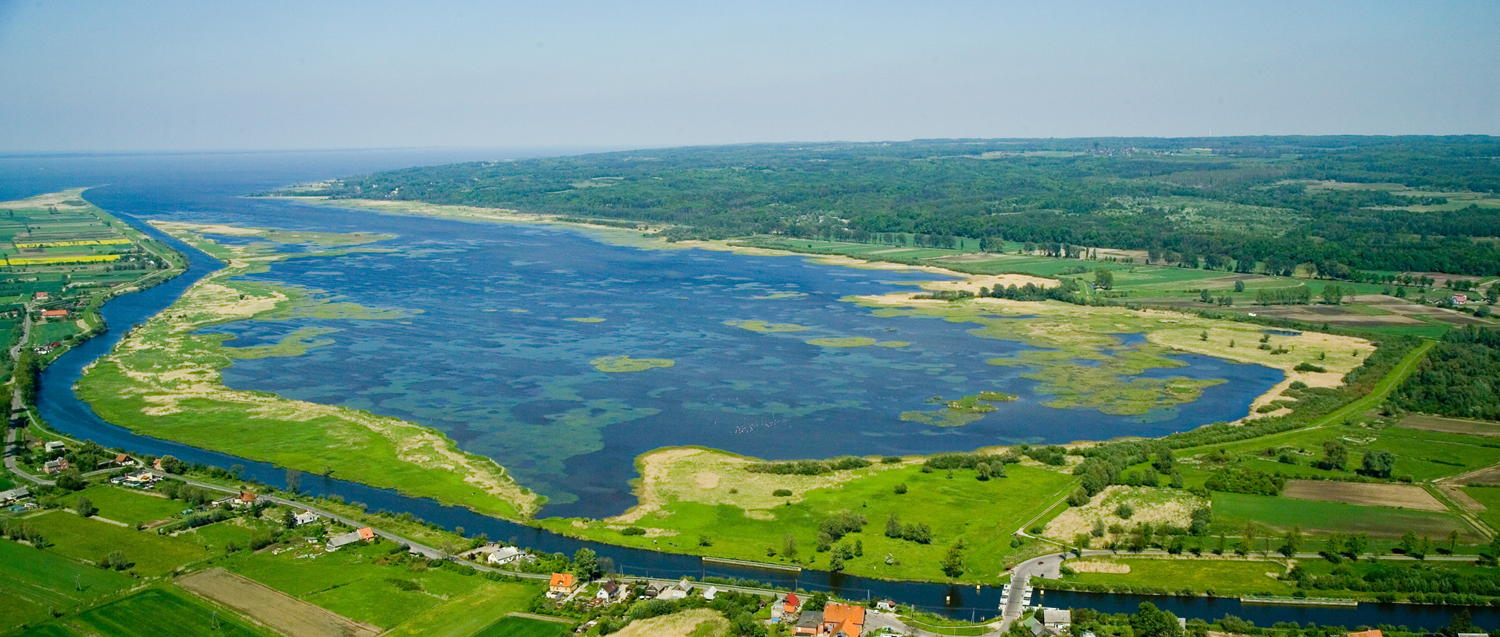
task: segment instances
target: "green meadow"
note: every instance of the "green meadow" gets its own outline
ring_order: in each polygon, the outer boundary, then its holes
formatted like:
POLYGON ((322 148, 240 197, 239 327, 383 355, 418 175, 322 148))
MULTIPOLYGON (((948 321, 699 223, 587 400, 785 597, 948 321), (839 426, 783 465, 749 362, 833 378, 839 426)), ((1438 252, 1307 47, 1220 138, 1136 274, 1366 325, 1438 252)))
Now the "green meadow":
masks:
POLYGON ((134 526, 173 517, 190 508, 187 504, 150 493, 118 487, 105 483, 89 487, 64 499, 65 506, 72 509, 80 498, 87 498, 94 508, 98 509, 97 516, 134 526))
POLYGON ((506 617, 487 627, 479 633, 475 633, 472 637, 555 637, 569 633, 571 630, 568 624, 541 620, 523 617, 506 617))
MULTIPOLYGON (((1127 558, 1106 558, 1098 560, 1128 566, 1129 573, 1080 573, 1064 576, 1064 582, 1109 586, 1115 588, 1167 588, 1174 592, 1189 591, 1201 595, 1211 591, 1218 596, 1290 595, 1295 588, 1267 574, 1279 575, 1285 572, 1284 564, 1270 561, 1244 561, 1217 559, 1159 559, 1127 558)), ((1078 563, 1068 562, 1070 566, 1076 567, 1078 563)))
POLYGON ((91 637, 97 635, 107 635, 111 637, 209 637, 272 637, 277 634, 260 628, 189 594, 167 587, 155 587, 70 617, 61 618, 21 633, 22 637, 91 637))
POLYGON ((914 466, 880 471, 835 486, 806 492, 801 501, 775 507, 755 518, 735 506, 680 502, 666 504, 664 512, 648 516, 637 523, 640 527, 666 529, 675 534, 665 537, 627 536, 603 523, 592 523, 585 529, 576 528, 570 519, 550 518, 537 521, 541 526, 560 533, 635 547, 792 565, 793 561, 785 555, 783 535, 792 535, 797 545, 796 561, 813 568, 828 569, 831 554, 815 551, 819 521, 844 510, 866 517, 864 531, 847 535, 838 544, 852 545, 857 539, 863 546, 863 555, 845 561, 848 573, 890 579, 946 580, 939 564, 948 548, 961 539, 966 549, 966 581, 1000 578, 1017 549, 1011 546, 1011 534, 1069 492, 1076 480, 1072 475, 1028 466, 1008 465, 1006 478, 978 481, 974 470, 936 471, 924 473, 914 466), (885 521, 894 514, 905 524, 926 523, 933 536, 929 545, 884 536, 885 521), (905 494, 895 493, 898 483, 908 486, 905 494), (700 535, 708 539, 712 546, 700 546, 700 535), (892 556, 893 564, 886 564, 886 555, 892 556))
POLYGON ((168 574, 183 565, 206 558, 210 555, 205 549, 148 531, 138 531, 102 521, 82 518, 69 512, 55 511, 26 519, 55 546, 48 549, 69 558, 91 563, 98 561, 113 551, 121 551, 127 559, 135 563, 133 570, 144 576, 156 576, 168 574))
POLYGON ((1215 492, 1213 496, 1213 524, 1215 529, 1233 535, 1239 535, 1248 524, 1254 523, 1282 533, 1296 527, 1308 533, 1365 533, 1377 538, 1396 538, 1409 531, 1436 539, 1446 539, 1452 531, 1458 531, 1466 542, 1480 542, 1486 538, 1477 530, 1454 514, 1389 507, 1356 505, 1343 503, 1292 499, 1279 497, 1215 492))
POLYGON ((81 564, 46 550, 40 550, 11 541, 0 540, 0 634, 24 624, 34 624, 52 618, 51 611, 66 612, 74 608, 111 595, 135 585, 137 581, 125 574, 81 564))

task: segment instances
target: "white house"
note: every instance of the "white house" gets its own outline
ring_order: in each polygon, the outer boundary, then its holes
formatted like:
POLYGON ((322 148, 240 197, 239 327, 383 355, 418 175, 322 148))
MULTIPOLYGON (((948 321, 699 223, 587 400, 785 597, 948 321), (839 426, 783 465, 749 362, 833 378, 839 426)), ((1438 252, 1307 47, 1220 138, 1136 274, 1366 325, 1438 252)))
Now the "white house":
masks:
POLYGON ((501 566, 513 563, 520 559, 525 554, 522 550, 516 547, 510 546, 502 547, 489 554, 487 561, 490 565, 501 566))
POLYGON ((1069 610, 1049 609, 1044 609, 1042 625, 1048 628, 1063 630, 1067 630, 1071 625, 1071 614, 1069 610))
POLYGON ((9 504, 26 498, 30 496, 28 488, 23 486, 4 491, 0 491, 0 505, 9 504))
POLYGON ((46 443, 44 448, 47 453, 61 452, 66 450, 65 444, 60 441, 50 441, 46 443))
POLYGON ((706 600, 714 600, 717 595, 719 591, 716 587, 710 586, 703 594, 703 598, 706 600))
POLYGON ((660 592, 657 598, 665 600, 676 600, 686 598, 693 589, 692 584, 686 579, 682 579, 678 584, 668 587, 660 592))
POLYGON ((320 518, 320 516, 310 511, 306 511, 306 510, 294 516, 294 526, 301 526, 317 522, 320 518))
POLYGON ((357 530, 330 538, 327 545, 327 550, 332 551, 349 544, 364 541, 366 542, 375 540, 375 536, 371 528, 365 527, 357 530))

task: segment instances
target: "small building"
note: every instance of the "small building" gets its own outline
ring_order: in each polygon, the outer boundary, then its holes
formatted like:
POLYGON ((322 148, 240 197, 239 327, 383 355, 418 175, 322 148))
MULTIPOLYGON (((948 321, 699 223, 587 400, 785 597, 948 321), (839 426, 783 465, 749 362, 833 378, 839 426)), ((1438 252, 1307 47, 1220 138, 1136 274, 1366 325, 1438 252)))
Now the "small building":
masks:
POLYGON ((797 619, 794 629, 794 635, 817 635, 821 631, 823 624, 824 613, 819 611, 808 611, 802 613, 797 619))
POLYGON ((883 599, 877 602, 876 607, 877 610, 888 612, 895 612, 897 608, 897 604, 893 600, 886 598, 888 599, 883 599))
POLYGON ((46 453, 64 452, 66 449, 65 443, 58 441, 50 441, 45 443, 44 449, 46 453))
POLYGON ((515 562, 520 559, 525 554, 522 550, 513 546, 507 546, 498 549, 488 555, 487 561, 490 565, 499 566, 507 565, 515 562))
POLYGON ((327 550, 332 551, 347 545, 359 542, 367 542, 375 540, 375 535, 370 527, 365 527, 351 532, 335 536, 329 539, 327 546, 327 550))
POLYGON ((795 615, 801 610, 802 602, 798 596, 794 593, 788 593, 785 598, 783 608, 783 613, 790 615, 795 615))
POLYGON ((823 611, 822 634, 833 636, 860 637, 862 633, 865 620, 865 610, 864 606, 829 602, 823 611))
POLYGON ((41 314, 42 318, 46 319, 67 318, 70 314, 68 310, 60 309, 50 309, 48 310, 44 310, 41 314))
POLYGON ((45 473, 50 474, 60 473, 67 470, 70 465, 66 458, 57 458, 59 459, 50 460, 44 463, 43 469, 45 473))
POLYGON ((255 493, 245 491, 241 491, 238 495, 228 497, 215 501, 215 505, 226 505, 235 508, 240 508, 253 505, 257 501, 258 497, 255 493))
POLYGON ((1045 628, 1057 630, 1066 632, 1071 625, 1071 611, 1064 609, 1043 609, 1042 613, 1043 617, 1042 622, 1045 628))
POLYGON ((0 491, 0 505, 8 505, 26 498, 30 497, 29 489, 23 486, 4 491, 0 491))
POLYGON ((303 512, 299 513, 294 516, 294 526, 301 526, 317 522, 321 518, 318 514, 304 510, 303 512))
POLYGON ((613 603, 623 596, 622 590, 618 584, 612 580, 605 580, 599 587, 594 596, 594 598, 598 603, 605 604, 613 603))
POLYGON ((34 300, 40 301, 44 301, 49 300, 50 296, 49 292, 43 291, 39 291, 34 293, 34 300))
POLYGON ((716 587, 710 586, 702 595, 705 600, 711 601, 715 599, 719 591, 716 587))
POLYGON ((1370 630, 1358 632, 1352 632, 1348 634, 1348 637, 1383 637, 1382 632, 1377 629, 1373 630, 1370 630))
POLYGON ((658 599, 669 600, 678 600, 686 598, 694 588, 691 582, 684 578, 677 583, 662 590, 658 595, 658 599))
POLYGON ((549 588, 548 593, 550 596, 563 597, 571 594, 578 589, 579 583, 573 574, 567 573, 552 573, 549 583, 549 588))
POLYGON ((119 466, 134 466, 137 462, 126 453, 118 453, 114 461, 119 466))
POLYGON ((1462 293, 1456 293, 1452 295, 1450 301, 1455 305, 1463 305, 1467 303, 1469 299, 1466 294, 1462 293))
POLYGON ((1045 628, 1041 621, 1034 615, 1032 617, 1028 617, 1022 624, 1026 629, 1034 635, 1039 637, 1045 632, 1045 628))

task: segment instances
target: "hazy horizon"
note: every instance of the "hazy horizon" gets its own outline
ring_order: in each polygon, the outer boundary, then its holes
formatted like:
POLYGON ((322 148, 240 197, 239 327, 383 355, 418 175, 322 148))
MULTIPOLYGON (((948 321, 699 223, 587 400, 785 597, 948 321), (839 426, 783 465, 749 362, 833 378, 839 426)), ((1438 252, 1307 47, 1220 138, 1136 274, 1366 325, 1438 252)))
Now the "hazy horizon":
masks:
POLYGON ((394 3, 266 3, 253 6, 172 2, 137 5, 0 2, 0 153, 264 151, 459 148, 603 150, 738 143, 906 140, 938 138, 1176 137, 1267 135, 1500 135, 1500 49, 1489 30, 1500 21, 1500 4, 1490 2, 1260 3, 1231 6, 1166 1, 1127 6, 1081 2, 1028 7, 962 1, 926 7, 889 3, 764 4, 743 8, 667 2, 632 8, 577 3, 473 5, 451 1, 425 5, 420 11, 394 3))

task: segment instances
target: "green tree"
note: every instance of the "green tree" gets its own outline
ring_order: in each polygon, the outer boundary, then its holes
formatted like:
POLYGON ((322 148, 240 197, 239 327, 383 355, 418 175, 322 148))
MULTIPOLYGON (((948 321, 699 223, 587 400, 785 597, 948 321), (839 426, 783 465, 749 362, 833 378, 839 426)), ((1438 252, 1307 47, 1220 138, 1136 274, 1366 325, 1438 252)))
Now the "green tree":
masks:
POLYGON ((1324 440, 1322 445, 1324 452, 1324 457, 1321 463, 1322 467, 1326 469, 1330 469, 1343 470, 1347 462, 1347 448, 1342 441, 1335 439, 1324 440))
POLYGON ((960 544, 956 543, 949 547, 942 560, 941 565, 943 572, 950 577, 955 578, 964 573, 964 558, 960 544))
POLYGON ((573 560, 573 570, 579 577, 586 580, 594 578, 598 573, 598 562, 596 554, 593 550, 586 548, 580 548, 575 553, 573 560))
POLYGON ((1363 455, 1361 462, 1363 473, 1370 476, 1382 478, 1389 478, 1394 468, 1395 458, 1390 452, 1381 450, 1367 450, 1363 455))
POLYGON ((797 543, 795 537, 790 534, 784 534, 783 541, 782 555, 790 559, 797 557, 797 543))
POLYGON ((1138 612, 1130 618, 1130 625, 1134 632, 1135 637, 1182 637, 1184 632, 1175 615, 1167 611, 1161 610, 1148 602, 1142 602, 1138 608, 1138 612))
POLYGON ((991 476, 991 469, 988 463, 980 462, 976 467, 977 475, 977 479, 981 481, 988 481, 991 476))
POLYGON ((294 509, 287 507, 283 514, 282 521, 285 528, 290 529, 296 527, 296 514, 294 509))
POLYGON ((74 508, 77 514, 84 517, 91 517, 97 513, 98 509, 92 505, 91 501, 86 497, 80 496, 75 503, 74 508))
POLYGON ((1336 285, 1329 284, 1324 286, 1321 294, 1325 303, 1335 305, 1340 304, 1344 293, 1342 289, 1336 285))
POLYGON ((1243 293, 1245 290, 1245 284, 1243 280, 1236 280, 1234 284, 1234 291, 1237 293, 1243 293))
POLYGON ((1212 302, 1212 296, 1209 290, 1205 289, 1201 289, 1199 297, 1202 303, 1208 303, 1212 302))
POLYGON ((1112 289, 1114 282, 1113 275, 1110 270, 1101 268, 1095 272, 1095 277, 1094 284, 1096 288, 1106 290, 1112 289))
POLYGON ((1302 533, 1300 527, 1295 526, 1284 535, 1284 543, 1280 550, 1281 553, 1287 557, 1294 557, 1301 547, 1303 539, 1302 533))

